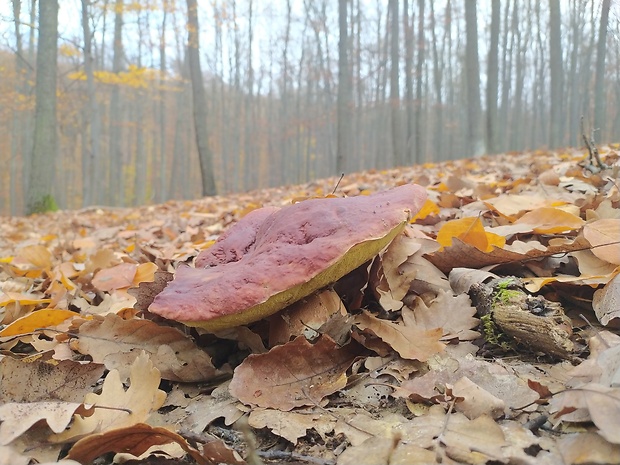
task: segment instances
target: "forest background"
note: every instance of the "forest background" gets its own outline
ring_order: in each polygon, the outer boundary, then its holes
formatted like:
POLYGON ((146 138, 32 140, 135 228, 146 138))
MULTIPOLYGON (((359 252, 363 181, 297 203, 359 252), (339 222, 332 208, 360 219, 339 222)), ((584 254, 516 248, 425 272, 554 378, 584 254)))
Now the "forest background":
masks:
POLYGON ((78 208, 91 205, 130 206, 297 183, 364 169, 378 169, 526 149, 558 149, 582 144, 581 117, 587 134, 601 143, 620 141, 620 6, 609 0, 442 0, 278 0, 183 1, 167 0, 13 0, 0 6, 0 215, 21 215, 43 207, 78 208))

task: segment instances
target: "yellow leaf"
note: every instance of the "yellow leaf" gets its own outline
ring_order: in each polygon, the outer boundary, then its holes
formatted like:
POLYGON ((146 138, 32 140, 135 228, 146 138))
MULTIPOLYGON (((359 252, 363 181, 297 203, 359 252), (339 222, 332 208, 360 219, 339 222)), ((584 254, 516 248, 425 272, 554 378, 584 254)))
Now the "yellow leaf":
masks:
POLYGON ((49 303, 51 299, 45 298, 37 298, 30 295, 17 292, 7 292, 0 296, 0 307, 5 306, 11 303, 17 302, 21 305, 34 305, 46 303, 49 303))
POLYGON ((30 333, 40 328, 47 328, 55 326, 72 317, 79 316, 79 314, 68 310, 58 309, 44 309, 33 312, 28 315, 18 319, 9 325, 0 332, 0 337, 4 337, 15 336, 30 333))
POLYGON ((541 207, 526 213, 513 223, 518 224, 528 224, 533 225, 533 232, 539 234, 547 234, 560 233, 581 228, 586 223, 580 217, 559 209, 551 207, 541 207))
POLYGON ((42 269, 46 269, 50 268, 52 264, 51 260, 52 256, 51 252, 45 247, 41 245, 30 245, 23 248, 19 250, 19 256, 33 265, 37 268, 42 269))
POLYGON ((505 238, 501 236, 485 231, 484 227, 480 219, 476 217, 469 217, 450 221, 444 224, 439 231, 437 237, 437 241, 443 248, 452 245, 452 238, 457 238, 467 244, 471 245, 484 252, 489 252, 493 250, 494 246, 501 248, 505 245, 505 238))
POLYGON ((149 262, 147 263, 143 263, 138 266, 135 275, 133 279, 133 286, 138 286, 142 282, 150 282, 154 281, 154 275, 158 268, 154 263, 149 262))
POLYGON ((413 223, 417 220, 423 219, 430 215, 436 215, 440 213, 440 209, 434 202, 429 199, 427 199, 419 212, 414 216, 412 218, 409 222, 413 223))

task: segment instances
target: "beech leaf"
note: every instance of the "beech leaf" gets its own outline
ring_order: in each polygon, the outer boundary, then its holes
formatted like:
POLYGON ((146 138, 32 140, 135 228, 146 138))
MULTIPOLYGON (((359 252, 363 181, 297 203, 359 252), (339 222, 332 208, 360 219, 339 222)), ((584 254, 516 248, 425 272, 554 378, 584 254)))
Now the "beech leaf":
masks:
POLYGON ((193 326, 200 326, 212 331, 254 322, 272 314, 337 280, 375 256, 401 232, 411 215, 419 210, 426 197, 424 189, 411 183, 373 195, 344 198, 311 199, 273 211, 263 212, 257 209, 246 216, 210 248, 201 253, 196 261, 198 267, 180 266, 172 282, 154 299, 148 310, 154 313, 193 326), (200 265, 215 265, 203 269, 200 265))

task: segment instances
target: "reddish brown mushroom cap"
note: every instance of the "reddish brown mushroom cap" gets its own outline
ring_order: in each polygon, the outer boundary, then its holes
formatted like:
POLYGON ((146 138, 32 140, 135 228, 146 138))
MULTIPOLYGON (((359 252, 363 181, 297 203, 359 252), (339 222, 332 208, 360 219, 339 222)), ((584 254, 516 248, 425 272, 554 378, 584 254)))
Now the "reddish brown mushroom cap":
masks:
POLYGON ((374 256, 389 243, 402 229, 410 216, 420 209, 426 197, 423 187, 410 184, 372 195, 344 198, 313 199, 278 209, 260 209, 250 213, 227 231, 213 246, 200 254, 196 260, 196 268, 182 266, 176 272, 174 279, 154 300, 148 310, 164 317, 211 330, 217 330, 257 321, 280 310, 288 305, 337 280, 374 256))

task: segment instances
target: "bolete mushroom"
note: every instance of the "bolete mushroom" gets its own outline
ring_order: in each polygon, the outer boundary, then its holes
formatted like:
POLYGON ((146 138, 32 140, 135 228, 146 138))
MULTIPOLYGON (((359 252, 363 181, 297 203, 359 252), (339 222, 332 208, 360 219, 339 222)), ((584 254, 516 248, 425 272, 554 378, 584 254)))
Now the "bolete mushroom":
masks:
POLYGON ((280 208, 268 207, 256 210, 247 215, 223 234, 213 246, 199 254, 193 267, 183 265, 178 268, 173 279, 161 293, 157 295, 149 308, 151 312, 182 323, 214 331, 254 322, 272 314, 334 282, 375 256, 401 232, 410 217, 420 209, 426 198, 425 190, 418 185, 408 184, 368 196, 312 199, 280 208))

